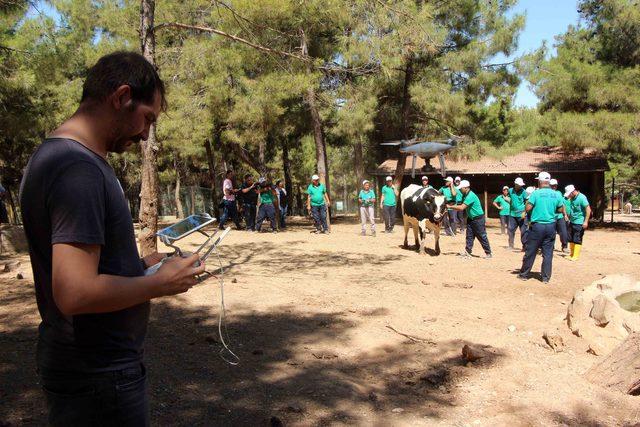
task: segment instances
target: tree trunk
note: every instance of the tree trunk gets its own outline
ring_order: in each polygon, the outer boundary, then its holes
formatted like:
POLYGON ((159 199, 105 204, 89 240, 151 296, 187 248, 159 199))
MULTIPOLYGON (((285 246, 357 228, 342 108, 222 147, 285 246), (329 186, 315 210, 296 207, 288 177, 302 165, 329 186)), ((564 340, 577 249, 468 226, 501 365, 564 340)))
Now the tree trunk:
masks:
POLYGON ((194 215, 196 212, 196 200, 195 189, 195 185, 191 185, 190 187, 189 185, 190 203, 190 215, 194 215))
MULTIPOLYGON (((405 78, 403 88, 402 111, 402 135, 403 139, 409 139, 411 134, 410 112, 411 104, 410 87, 413 77, 413 59, 409 57, 406 64, 405 71, 405 78)), ((394 185, 399 192, 400 190, 404 174, 406 158, 406 154, 400 153, 398 160, 394 178, 394 185)))
POLYGON ((184 218, 184 212, 183 207, 180 196, 181 184, 180 170, 177 167, 177 163, 174 157, 174 165, 176 172, 176 181, 174 197, 175 198, 176 214, 177 218, 184 218))
POLYGON ((8 199, 10 207, 10 210, 8 210, 8 215, 7 215, 11 225, 16 225, 20 223, 19 215, 18 215, 17 211, 12 192, 9 186, 6 186, 6 192, 8 199))
POLYGON ((354 167, 356 174, 357 182, 357 186, 360 186, 364 178, 365 170, 364 172, 363 149, 362 141, 359 137, 356 141, 354 148, 354 167))
MULTIPOLYGON (((316 101, 316 95, 314 86, 310 85, 306 91, 304 99, 309 109, 311 117, 313 129, 314 140, 316 148, 316 153, 317 173, 320 178, 320 182, 325 185, 327 193, 330 194, 330 190, 326 149, 326 144, 324 138, 322 121, 321 120, 316 101)), ((301 48, 303 57, 308 55, 307 40, 304 30, 300 30, 301 36, 301 48)), ((310 74, 311 70, 309 66, 307 70, 310 74)))
MULTIPOLYGON (((205 142, 206 151, 209 168, 209 173, 211 181, 211 201, 212 205, 209 207, 209 211, 213 213, 217 212, 217 203, 218 205, 217 190, 216 174, 215 163, 215 159, 212 147, 211 146, 211 142, 207 139, 205 142)), ((220 131, 216 129, 214 136, 216 144, 219 148, 220 145, 220 131)))
POLYGON ((288 146, 287 142, 284 138, 281 145, 282 151, 283 172, 285 185, 285 190, 287 194, 289 201, 289 206, 288 208, 290 212, 293 199, 292 191, 293 189, 291 177, 291 166, 289 156, 288 146))
POLYGON ((636 332, 631 334, 602 361, 587 371, 586 376, 590 382, 616 390, 626 394, 634 395, 635 396, 640 395, 640 333, 636 332))
MULTIPOLYGON (((155 125, 152 124, 149 131, 149 138, 145 141, 141 141, 142 167, 142 174, 140 198, 140 210, 139 214, 140 232, 139 236, 141 255, 145 256, 157 251, 156 233, 158 226, 158 187, 157 164, 157 152, 159 148, 157 142, 155 125)), ((142 54, 150 63, 155 65, 155 38, 153 29, 154 25, 155 0, 141 0, 140 13, 140 37, 142 54)))

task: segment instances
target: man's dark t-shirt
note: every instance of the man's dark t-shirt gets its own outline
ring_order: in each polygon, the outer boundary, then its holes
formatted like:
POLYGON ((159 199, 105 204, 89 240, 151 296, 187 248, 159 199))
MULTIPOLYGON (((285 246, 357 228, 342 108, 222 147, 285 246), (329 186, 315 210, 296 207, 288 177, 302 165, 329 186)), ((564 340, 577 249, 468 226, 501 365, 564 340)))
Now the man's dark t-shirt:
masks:
MULTIPOLYGON (((241 195, 241 199, 243 203, 248 204, 257 205, 258 193, 256 190, 256 187, 254 187, 246 193, 240 192, 237 194, 241 195)), ((240 189, 242 190, 251 187, 251 185, 249 185, 245 182, 241 185, 240 189)))
POLYGON ((149 302, 115 312, 66 316, 59 311, 52 296, 52 245, 58 243, 74 243, 101 245, 98 273, 130 277, 143 276, 143 268, 137 248, 131 215, 121 186, 109 164, 101 157, 76 141, 68 139, 53 138, 45 140, 31 158, 21 185, 21 205, 24 228, 28 242, 35 283, 37 303, 42 320, 40 324, 37 357, 39 370, 47 372, 71 372, 90 373, 121 369, 141 363, 149 313, 149 302))

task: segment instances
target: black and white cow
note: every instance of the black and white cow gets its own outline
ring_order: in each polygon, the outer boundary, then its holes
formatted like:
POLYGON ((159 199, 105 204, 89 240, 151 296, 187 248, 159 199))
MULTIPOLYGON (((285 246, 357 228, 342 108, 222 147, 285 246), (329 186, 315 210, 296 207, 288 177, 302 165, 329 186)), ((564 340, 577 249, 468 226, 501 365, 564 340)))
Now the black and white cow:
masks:
POLYGON ((445 197, 436 190, 432 188, 424 188, 418 185, 412 184, 401 191, 400 196, 403 216, 405 237, 404 240, 404 248, 408 247, 408 243, 407 239, 409 227, 413 229, 416 246, 421 254, 424 250, 424 235, 428 229, 434 232, 435 243, 435 251, 436 255, 440 254, 439 240, 440 230, 440 223, 446 214, 446 208, 445 197))

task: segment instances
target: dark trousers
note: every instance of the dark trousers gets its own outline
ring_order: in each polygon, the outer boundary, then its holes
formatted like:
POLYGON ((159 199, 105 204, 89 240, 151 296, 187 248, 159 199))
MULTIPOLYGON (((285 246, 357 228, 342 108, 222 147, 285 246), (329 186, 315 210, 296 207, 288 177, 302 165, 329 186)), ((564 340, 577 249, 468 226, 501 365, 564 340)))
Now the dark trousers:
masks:
POLYGON ((244 214, 246 229, 249 230, 255 230, 256 212, 257 208, 255 204, 245 203, 244 206, 244 214))
POLYGON ((236 201, 224 200, 223 205, 224 203, 224 208, 222 217, 220 218, 219 225, 222 229, 227 221, 230 217, 235 224, 237 228, 240 228, 239 219, 237 210, 236 201))
POLYGON ((466 229, 467 218, 465 210, 461 210, 463 211, 455 211, 457 215, 456 214, 458 225, 458 229, 459 227, 460 232, 464 229, 466 229))
POLYGON ((284 228, 286 228, 286 223, 285 221, 287 213, 288 207, 286 206, 280 206, 279 211, 280 209, 280 223, 279 225, 281 229, 284 228))
POLYGON ((327 211, 326 205, 323 205, 317 206, 311 206, 311 212, 314 219, 315 226, 318 231, 328 231, 327 218, 326 219, 327 211))
POLYGON ((531 225, 527 239, 526 249, 520 273, 521 276, 526 277, 530 274, 532 268, 537 254, 538 249, 541 249, 543 258, 541 270, 542 281, 546 281, 550 280, 552 272, 552 267, 553 251, 556 233, 556 223, 547 224, 533 223, 531 225))
POLYGON ((51 426, 127 426, 136 427, 149 425, 149 406, 147 392, 145 366, 141 366, 122 370, 96 374, 57 374, 40 373, 41 383, 46 396, 49 415, 48 421, 51 426))
POLYGON ((270 203, 266 204, 261 204, 258 211, 258 216, 256 222, 256 231, 260 231, 262 223, 265 219, 269 219, 272 230, 276 230, 275 208, 273 204, 270 203))
POLYGON ((453 210, 448 210, 447 214, 444 218, 444 222, 445 232, 448 235, 456 235, 458 226, 457 216, 457 212, 453 210))
POLYGON ((561 244, 562 249, 565 249, 567 246, 568 240, 567 221, 563 218, 561 218, 556 220, 555 229, 560 238, 561 244))
POLYGON ((509 216, 509 226, 508 230, 509 236, 509 247, 514 248, 515 234, 516 229, 520 228, 520 238, 522 246, 524 249, 526 246, 528 230, 527 223, 525 219, 518 217, 509 216))
POLYGON ((491 250, 486 231, 485 217, 483 215, 472 219, 467 219, 466 234, 466 246, 465 248, 467 253, 471 254, 473 249, 474 241, 477 238, 486 254, 491 254, 491 250))
POLYGON ((505 234, 505 230, 508 230, 509 224, 509 215, 500 215, 500 220, 501 234, 505 234))
POLYGON ((572 243, 581 245, 583 240, 584 230, 582 224, 576 224, 570 223, 568 231, 569 231, 568 236, 568 241, 572 243))
POLYGON ((396 215, 396 206, 391 206, 383 205, 383 215, 385 223, 385 231, 392 231, 395 225, 396 215))

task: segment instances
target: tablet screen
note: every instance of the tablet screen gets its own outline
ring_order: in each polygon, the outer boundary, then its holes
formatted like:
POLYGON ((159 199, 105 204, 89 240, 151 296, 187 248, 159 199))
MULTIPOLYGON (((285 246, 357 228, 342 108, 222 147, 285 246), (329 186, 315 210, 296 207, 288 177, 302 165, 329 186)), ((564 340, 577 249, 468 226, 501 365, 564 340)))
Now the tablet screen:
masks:
POLYGON ((212 222, 215 219, 207 215, 192 215, 182 220, 171 226, 158 231, 158 235, 165 236, 170 239, 175 239, 179 237, 195 231, 212 222))

